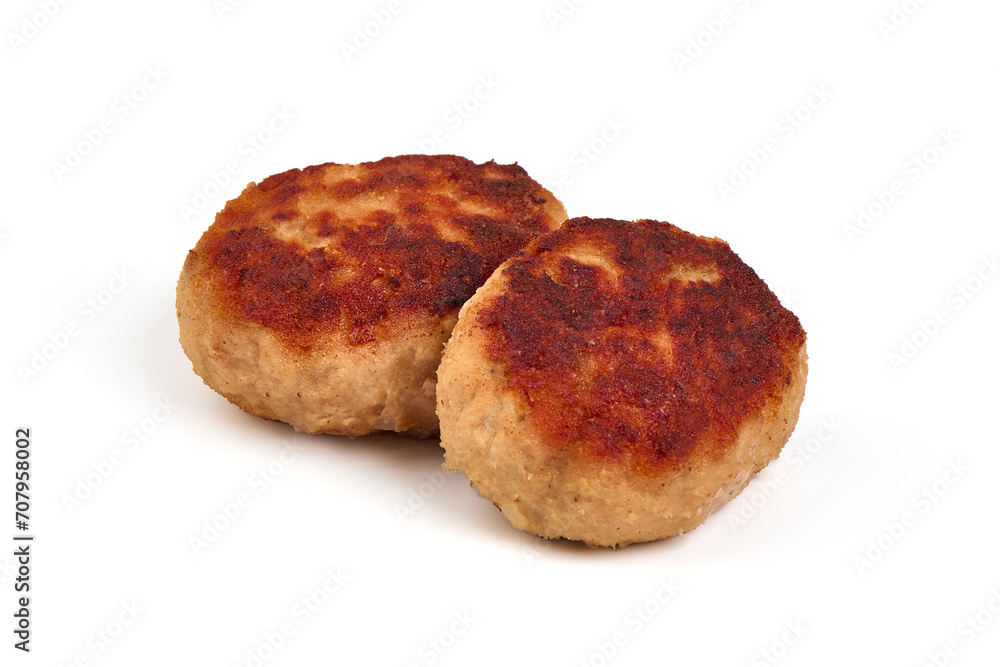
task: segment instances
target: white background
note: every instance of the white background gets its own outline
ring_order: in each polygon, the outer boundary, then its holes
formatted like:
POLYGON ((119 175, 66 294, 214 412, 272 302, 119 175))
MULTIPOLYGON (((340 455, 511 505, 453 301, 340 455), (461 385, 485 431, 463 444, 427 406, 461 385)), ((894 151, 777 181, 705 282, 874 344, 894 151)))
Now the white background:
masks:
POLYGON ((104 665, 849 665, 995 665, 1000 651, 1000 545, 996 485, 1000 283, 988 262, 1000 252, 997 211, 1000 5, 986 0, 907 3, 891 32, 892 1, 586 2, 554 21, 556 3, 411 0, 350 59, 343 50, 389 2, 322 3, 246 0, 221 16, 211 0, 152 4, 109 0, 60 4, 49 19, 33 0, 11 0, 2 9, 3 211, 0 220, 3 337, 0 526, 1 664, 104 665), (704 526, 677 539, 614 551, 543 541, 517 531, 458 474, 439 473, 443 453, 433 439, 310 437, 242 413, 202 384, 178 345, 173 290, 184 256, 226 201, 267 174, 327 161, 358 162, 422 149, 519 164, 558 191, 571 215, 655 218, 728 241, 800 317, 808 334, 811 374, 798 428, 780 459, 704 526), (32 653, 13 650, 13 430, 32 429, 32 653), (249 501, 234 520, 224 517, 242 493, 249 501), (853 233, 860 206, 878 214, 853 233), (275 110, 294 118, 269 130, 275 110))

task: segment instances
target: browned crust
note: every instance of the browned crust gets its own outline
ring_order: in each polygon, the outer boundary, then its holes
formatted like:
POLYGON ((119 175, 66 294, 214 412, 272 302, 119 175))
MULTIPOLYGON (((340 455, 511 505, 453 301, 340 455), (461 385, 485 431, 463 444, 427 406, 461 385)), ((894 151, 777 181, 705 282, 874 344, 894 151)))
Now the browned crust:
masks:
POLYGON ((556 228, 567 217, 561 204, 517 165, 475 164, 461 157, 409 155, 356 165, 326 164, 284 172, 249 185, 239 197, 229 202, 186 259, 185 273, 200 274, 220 317, 259 324, 293 347, 308 351, 317 341, 335 335, 353 345, 369 344, 394 327, 411 328, 414 323, 456 312, 498 265, 539 233, 556 228))
POLYGON ((577 218, 532 242, 502 269, 505 290, 477 313, 477 325, 485 331, 487 355, 505 369, 508 388, 530 407, 529 418, 552 452, 601 465, 623 462, 632 470, 678 468, 723 457, 743 425, 760 414, 765 406, 779 402, 791 383, 806 336, 796 316, 783 307, 761 279, 723 241, 695 236, 664 222, 577 218))

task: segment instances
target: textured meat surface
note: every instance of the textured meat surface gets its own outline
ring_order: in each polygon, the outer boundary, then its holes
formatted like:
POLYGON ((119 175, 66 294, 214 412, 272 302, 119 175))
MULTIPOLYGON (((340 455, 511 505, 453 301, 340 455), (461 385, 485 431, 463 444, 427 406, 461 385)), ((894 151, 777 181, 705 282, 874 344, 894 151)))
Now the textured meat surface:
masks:
POLYGON ((664 222, 575 219, 538 238, 500 267, 462 310, 438 373, 438 411, 447 468, 460 471, 519 528, 548 538, 563 537, 596 546, 615 546, 667 537, 693 529, 744 488, 752 476, 778 455, 796 425, 807 375, 805 334, 799 322, 724 242, 692 235, 664 222))
POLYGON ((194 252, 218 278, 213 288, 235 315, 259 323, 292 343, 304 345, 336 329, 345 332, 353 345, 373 341, 394 321, 405 323, 412 314, 440 316, 461 306, 500 263, 538 234, 565 220, 560 205, 517 165, 475 164, 456 156, 403 156, 355 166, 328 164, 280 173, 252 186, 226 206, 194 252))
POLYGON ((284 172, 249 185, 239 197, 229 202, 187 257, 177 289, 182 344, 205 382, 250 413, 286 421, 305 431, 359 435, 376 430, 396 430, 422 436, 435 432, 434 371, 459 309, 500 263, 538 234, 555 228, 567 218, 561 204, 516 165, 476 164, 457 156, 403 156, 355 165, 327 164, 284 172))
POLYGON ((508 288, 478 316, 478 323, 488 331, 490 360, 506 366, 510 389, 520 392, 532 409, 532 418, 554 448, 581 447, 595 458, 630 456, 635 462, 656 465, 678 465, 693 455, 718 457, 741 424, 791 384, 795 352, 804 344, 805 334, 797 318, 783 306, 758 276, 721 241, 702 239, 665 223, 581 219, 533 244, 502 274, 508 288))

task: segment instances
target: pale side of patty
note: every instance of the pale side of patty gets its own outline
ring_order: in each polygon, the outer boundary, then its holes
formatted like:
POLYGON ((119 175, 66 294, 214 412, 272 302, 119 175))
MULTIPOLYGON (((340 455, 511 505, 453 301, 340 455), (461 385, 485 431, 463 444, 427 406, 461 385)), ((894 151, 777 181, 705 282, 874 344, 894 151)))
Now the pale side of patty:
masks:
POLYGON ((444 344, 457 320, 457 313, 442 317, 435 325, 415 329, 412 335, 387 342, 378 341, 355 347, 342 340, 329 340, 315 348, 308 356, 288 356, 286 344, 263 326, 250 322, 233 323, 228 317, 212 312, 213 305, 186 284, 190 277, 182 276, 178 292, 178 309, 181 319, 181 343, 199 377, 233 404, 256 416, 288 422, 297 430, 312 433, 338 432, 353 437, 377 431, 394 431, 424 438, 438 431, 435 411, 436 371, 444 344))

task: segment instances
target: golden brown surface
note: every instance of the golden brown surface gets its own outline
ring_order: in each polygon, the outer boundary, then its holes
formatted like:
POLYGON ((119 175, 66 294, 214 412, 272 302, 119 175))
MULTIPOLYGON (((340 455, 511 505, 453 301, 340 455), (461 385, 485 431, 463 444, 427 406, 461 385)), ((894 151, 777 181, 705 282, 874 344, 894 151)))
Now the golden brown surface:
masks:
POLYGON ((795 425, 806 377, 805 335, 796 317, 784 308, 759 277, 721 241, 694 236, 668 224, 650 221, 630 222, 578 218, 535 240, 500 268, 464 308, 439 370, 438 407, 447 467, 461 471, 520 528, 548 537, 566 537, 601 546, 660 539, 694 527, 743 488, 750 477, 778 454, 795 425))
POLYGON ((216 274, 216 293, 237 317, 245 317, 302 346, 335 328, 347 332, 353 344, 374 341, 377 327, 391 320, 405 321, 411 312, 442 314, 463 304, 501 262, 539 233, 556 227, 565 217, 560 205, 517 165, 476 164, 455 156, 404 156, 356 166, 327 164, 275 175, 247 188, 240 197, 228 203, 191 255, 216 274))
POLYGON ((791 383, 794 354, 806 339, 798 321, 724 242, 699 238, 670 225, 648 221, 634 223, 580 218, 529 246, 504 273, 508 289, 477 316, 478 323, 488 331, 490 360, 505 363, 510 388, 521 393, 532 408, 532 418, 546 433, 552 448, 577 447, 597 458, 630 457, 634 463, 680 465, 691 455, 719 457, 741 422, 791 383))
POLYGON ((398 430, 425 436, 437 430, 433 401, 434 374, 442 345, 453 325, 459 308, 502 261, 539 233, 557 227, 566 217, 561 204, 516 165, 476 164, 456 156, 403 156, 359 165, 328 164, 288 171, 249 185, 239 197, 229 202, 187 257, 177 289, 182 345, 207 383, 242 408, 259 415, 288 421, 301 430, 359 435, 374 430, 398 430), (420 367, 408 368, 407 357, 420 367))

